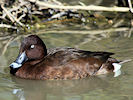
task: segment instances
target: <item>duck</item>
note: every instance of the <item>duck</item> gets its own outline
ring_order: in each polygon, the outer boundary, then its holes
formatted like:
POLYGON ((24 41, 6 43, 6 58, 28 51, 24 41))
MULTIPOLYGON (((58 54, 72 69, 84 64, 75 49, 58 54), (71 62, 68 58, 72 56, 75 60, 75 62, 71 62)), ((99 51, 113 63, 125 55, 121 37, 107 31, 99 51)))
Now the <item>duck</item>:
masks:
POLYGON ((19 51, 19 54, 14 62, 9 65, 10 69, 10 73, 15 76, 21 78, 26 79, 45 80, 55 80, 78 79, 87 77, 92 76, 96 76, 113 72, 115 73, 115 77, 119 75, 121 73, 120 71, 121 65, 121 61, 114 59, 116 58, 110 57, 115 54, 110 52, 97 51, 99 52, 93 51, 82 50, 78 49, 69 47, 59 47, 47 49, 46 46, 40 37, 36 35, 30 35, 26 37, 25 37, 21 43, 19 51))

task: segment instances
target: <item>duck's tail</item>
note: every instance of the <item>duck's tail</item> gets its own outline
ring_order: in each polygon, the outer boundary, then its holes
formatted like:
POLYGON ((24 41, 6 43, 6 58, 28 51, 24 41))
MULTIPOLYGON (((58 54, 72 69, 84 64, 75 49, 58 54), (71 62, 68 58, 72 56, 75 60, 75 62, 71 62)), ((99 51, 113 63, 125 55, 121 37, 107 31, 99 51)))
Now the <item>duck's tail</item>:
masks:
POLYGON ((133 60, 132 59, 128 59, 129 60, 120 61, 119 63, 115 63, 111 64, 114 66, 114 71, 113 69, 114 75, 114 77, 116 77, 120 75, 121 74, 121 70, 120 69, 123 63, 129 62, 133 60))

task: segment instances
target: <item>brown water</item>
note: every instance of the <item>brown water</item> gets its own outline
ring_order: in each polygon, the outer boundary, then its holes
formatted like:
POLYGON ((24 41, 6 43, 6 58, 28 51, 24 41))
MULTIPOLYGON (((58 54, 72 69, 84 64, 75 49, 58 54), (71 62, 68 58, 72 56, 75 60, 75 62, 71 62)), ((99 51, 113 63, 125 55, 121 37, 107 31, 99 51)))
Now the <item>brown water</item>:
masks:
MULTIPOLYGON (((49 81, 29 80, 21 79, 14 76, 10 75, 8 65, 16 59, 21 41, 26 35, 20 34, 6 33, 2 33, 4 34, 0 34, 0 100, 133 100, 133 61, 124 64, 121 70, 122 74, 114 79, 112 72, 111 74, 94 77, 88 77, 84 79, 76 80, 53 80, 49 81)), ((60 46, 65 47, 67 46, 82 49, 94 51, 105 51, 117 53, 112 57, 122 60, 129 59, 133 59, 133 40, 132 29, 128 25, 128 20, 127 23, 123 25, 118 25, 124 27, 109 28, 105 29, 95 25, 95 24, 88 25, 82 24, 74 24, 70 23, 67 25, 54 24, 46 29, 38 30, 33 33, 40 36, 43 40, 47 46, 47 48, 51 48, 60 46)), ((91 4, 92 2, 101 5, 103 5, 103 2, 99 3, 97 2, 99 1, 93 2, 95 0, 82 0, 82 1, 91 4)), ((111 4, 115 3, 110 1, 106 5, 109 3, 111 4)), ((72 4, 76 4, 76 2, 71 2, 72 4)))

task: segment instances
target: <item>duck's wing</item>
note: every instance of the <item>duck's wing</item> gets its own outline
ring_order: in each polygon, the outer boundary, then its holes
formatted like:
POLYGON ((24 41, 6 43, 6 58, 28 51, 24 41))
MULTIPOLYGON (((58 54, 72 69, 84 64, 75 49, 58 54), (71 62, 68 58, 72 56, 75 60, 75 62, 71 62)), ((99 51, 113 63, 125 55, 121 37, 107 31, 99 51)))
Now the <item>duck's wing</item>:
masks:
POLYGON ((87 54, 87 50, 85 53, 85 55, 87 55, 90 57, 93 57, 99 59, 103 61, 105 61, 109 58, 111 58, 111 55, 114 55, 114 53, 108 52, 88 52, 88 54, 87 54))
POLYGON ((109 57, 115 53, 107 52, 94 52, 82 50, 80 50, 73 48, 68 47, 66 48, 58 48, 48 49, 48 54, 46 58, 48 60, 52 61, 54 65, 55 63, 57 66, 60 65, 67 63, 70 61, 83 58, 90 58, 88 57, 92 58, 97 59, 104 63, 105 62, 106 62, 108 58, 111 58, 109 57))

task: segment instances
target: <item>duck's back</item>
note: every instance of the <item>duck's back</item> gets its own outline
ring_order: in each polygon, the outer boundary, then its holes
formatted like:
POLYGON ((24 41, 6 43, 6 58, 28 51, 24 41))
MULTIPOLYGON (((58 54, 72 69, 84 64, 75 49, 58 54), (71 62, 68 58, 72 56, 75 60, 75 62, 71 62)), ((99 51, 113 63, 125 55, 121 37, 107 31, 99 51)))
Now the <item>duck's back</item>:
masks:
POLYGON ((48 64, 52 64, 56 66, 64 65, 70 62, 75 60, 86 59, 93 59, 89 61, 86 61, 90 63, 93 62, 98 63, 96 62, 97 60, 100 61, 102 63, 106 62, 108 59, 108 58, 112 59, 111 58, 110 56, 114 54, 115 53, 105 52, 94 52, 82 50, 80 50, 73 48, 69 48, 69 47, 67 48, 58 48, 48 49, 48 54, 45 58, 45 60, 48 60, 46 61, 50 63, 48 64), (54 63, 51 63, 52 62, 54 63))

